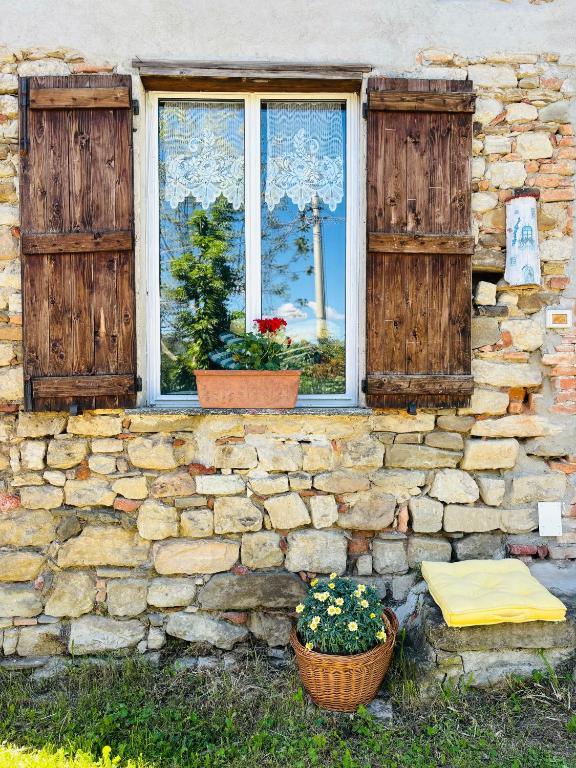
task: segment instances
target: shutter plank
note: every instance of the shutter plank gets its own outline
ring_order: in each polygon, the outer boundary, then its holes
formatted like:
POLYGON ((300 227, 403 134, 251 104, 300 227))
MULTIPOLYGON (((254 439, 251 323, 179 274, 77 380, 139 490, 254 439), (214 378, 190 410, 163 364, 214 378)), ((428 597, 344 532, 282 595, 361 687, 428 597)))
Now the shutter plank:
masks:
POLYGON ((119 109, 126 109, 131 107, 128 87, 104 88, 79 88, 58 87, 54 88, 30 88, 30 110, 57 110, 81 108, 86 109, 108 109, 112 108, 119 109))
POLYGON ((397 233, 389 234, 378 232, 368 232, 368 249, 373 252, 382 252, 387 253, 396 252, 408 254, 419 253, 424 254, 447 253, 473 254, 474 249, 474 238, 470 236, 459 236, 438 234, 426 235, 411 233, 397 233))
POLYGON ((96 232, 85 233, 87 232, 60 234, 51 233, 43 234, 27 234, 22 237, 22 251, 25 255, 46 254, 90 253, 98 251, 108 251, 131 250, 133 246, 133 236, 130 230, 122 231, 122 230, 102 233, 96 232))
POLYGON ((77 398, 86 398, 91 399, 105 397, 115 398, 126 394, 135 392, 135 379, 130 375, 105 375, 95 376, 89 376, 41 377, 32 379, 34 396, 42 398, 61 397, 69 398, 77 402, 77 398))
MULTIPOLYGON (((423 98, 414 96, 415 91, 424 89, 412 86, 410 91, 378 92, 369 92, 369 109, 376 111, 384 111, 456 113, 473 113, 475 108, 475 98, 473 94, 463 93, 430 93, 423 98)), ((428 81, 414 80, 414 84, 428 81)))

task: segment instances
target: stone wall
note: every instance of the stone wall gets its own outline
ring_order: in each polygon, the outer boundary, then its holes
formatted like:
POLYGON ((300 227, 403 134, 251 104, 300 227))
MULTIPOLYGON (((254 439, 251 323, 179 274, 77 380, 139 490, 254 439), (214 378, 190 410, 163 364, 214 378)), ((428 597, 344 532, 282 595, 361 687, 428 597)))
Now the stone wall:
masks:
POLYGON ((560 67, 554 54, 503 55, 473 60, 448 50, 422 51, 413 74, 434 77, 471 77, 478 92, 473 164, 476 279, 473 330, 475 391, 470 408, 432 412, 370 412, 277 415, 116 412, 27 414, 22 411, 21 318, 18 231, 16 74, 60 74, 111 70, 111 64, 87 62, 73 50, 0 51, 0 648, 11 659, 163 648, 168 636, 228 650, 254 638, 275 647, 286 643, 290 624, 286 614, 300 598, 311 573, 346 572, 371 581, 387 599, 404 602, 417 582, 420 561, 513 556, 563 560, 576 559, 576 330, 554 333, 545 330, 544 313, 546 306, 574 306, 572 230, 576 141, 567 116, 572 92, 568 67, 560 67), (505 231, 504 203, 513 186, 534 185, 542 190, 539 208, 543 285, 538 291, 513 289, 503 283, 505 231), (537 536, 537 501, 562 501, 565 535, 548 540, 537 536))

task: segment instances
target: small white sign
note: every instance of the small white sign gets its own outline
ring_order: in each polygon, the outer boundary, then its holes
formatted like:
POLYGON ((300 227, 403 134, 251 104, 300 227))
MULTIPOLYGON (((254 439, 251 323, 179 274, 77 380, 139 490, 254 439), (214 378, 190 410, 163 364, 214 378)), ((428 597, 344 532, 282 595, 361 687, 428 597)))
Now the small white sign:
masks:
POLYGON ((573 313, 572 309, 564 308, 548 308, 546 311, 546 324, 547 328, 557 329, 560 328, 571 328, 573 325, 573 313))
POLYGON ((562 536, 562 506, 561 502, 538 502, 539 528, 539 534, 542 536, 562 536))

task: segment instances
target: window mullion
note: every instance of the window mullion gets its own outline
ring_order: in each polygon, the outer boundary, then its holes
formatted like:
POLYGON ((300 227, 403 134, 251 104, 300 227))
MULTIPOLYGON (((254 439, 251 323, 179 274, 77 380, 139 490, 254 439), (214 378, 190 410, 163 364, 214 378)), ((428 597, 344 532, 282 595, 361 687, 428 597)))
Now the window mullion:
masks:
POLYGON ((246 246, 246 325, 249 331, 252 327, 252 321, 261 316, 261 232, 260 209, 260 97, 254 93, 246 97, 245 172, 246 246))

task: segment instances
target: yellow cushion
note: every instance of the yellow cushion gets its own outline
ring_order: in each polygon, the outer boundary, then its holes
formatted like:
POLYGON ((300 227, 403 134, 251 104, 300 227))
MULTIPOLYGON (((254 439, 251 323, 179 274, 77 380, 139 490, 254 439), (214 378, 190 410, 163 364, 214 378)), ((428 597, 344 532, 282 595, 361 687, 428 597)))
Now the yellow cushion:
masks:
POLYGON ((520 561, 512 559, 494 561, 471 560, 454 563, 422 562, 422 573, 432 596, 441 609, 447 625, 459 627, 474 625, 486 625, 510 622, 517 623, 532 621, 565 621, 566 607, 530 574, 528 567, 520 561))

